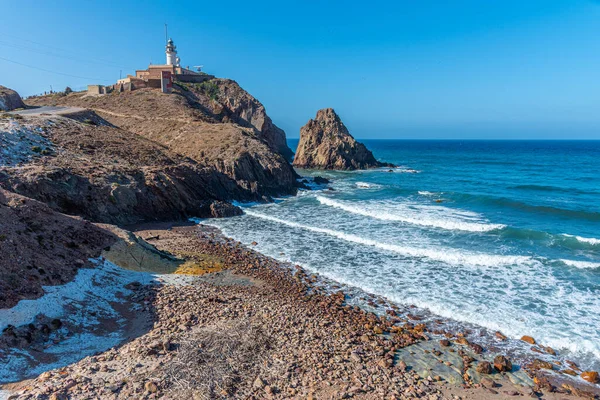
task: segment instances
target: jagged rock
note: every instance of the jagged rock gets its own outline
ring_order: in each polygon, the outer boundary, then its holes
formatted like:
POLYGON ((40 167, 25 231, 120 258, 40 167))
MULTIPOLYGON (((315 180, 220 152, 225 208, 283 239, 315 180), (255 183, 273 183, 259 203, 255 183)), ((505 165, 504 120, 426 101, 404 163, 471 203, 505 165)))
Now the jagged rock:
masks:
POLYGON ((0 111, 10 111, 19 108, 24 108, 25 106, 20 96, 17 92, 13 90, 0 85, 0 111))
POLYGON ((392 166, 394 165, 378 162, 373 155, 363 144, 356 141, 351 135, 339 117, 332 108, 318 110, 315 120, 311 119, 300 131, 300 138, 293 165, 300 168, 330 169, 337 170, 350 170, 392 166))

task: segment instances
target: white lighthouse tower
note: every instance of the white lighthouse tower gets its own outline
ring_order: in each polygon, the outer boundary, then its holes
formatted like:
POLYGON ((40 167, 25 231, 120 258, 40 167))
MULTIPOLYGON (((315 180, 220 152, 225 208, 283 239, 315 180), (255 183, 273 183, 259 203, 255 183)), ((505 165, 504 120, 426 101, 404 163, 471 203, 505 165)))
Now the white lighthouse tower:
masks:
POLYGON ((177 51, 172 39, 169 39, 166 46, 166 64, 168 65, 172 65, 179 66, 179 57, 177 57, 177 51))

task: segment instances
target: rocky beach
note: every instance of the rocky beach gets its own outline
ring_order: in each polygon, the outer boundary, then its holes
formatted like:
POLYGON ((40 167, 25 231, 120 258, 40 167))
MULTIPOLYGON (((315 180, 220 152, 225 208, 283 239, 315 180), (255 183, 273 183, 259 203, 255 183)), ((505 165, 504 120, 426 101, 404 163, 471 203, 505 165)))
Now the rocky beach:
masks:
MULTIPOLYGON (((159 398, 363 398, 367 399, 392 398, 463 399, 537 397, 556 399, 571 395, 594 398, 588 387, 573 383, 554 386, 545 374, 529 369, 533 379, 513 368, 509 359, 492 355, 467 340, 464 332, 439 332, 381 298, 371 299, 386 308, 388 315, 378 315, 348 304, 346 294, 296 266, 282 264, 222 235, 213 228, 201 225, 163 223, 138 227, 133 232, 141 241, 144 237, 157 250, 190 262, 194 266, 179 277, 145 285, 131 284, 127 304, 138 307, 138 320, 148 331, 104 352, 86 357, 76 363, 46 372, 29 380, 4 386, 14 399, 159 398), (447 381, 453 374, 449 370, 465 376, 463 382, 447 381), (205 270, 207 257, 215 270, 205 270)), ((131 254, 131 247, 104 250, 106 259, 122 259, 131 254)), ((148 274, 158 266, 149 262, 148 274)))

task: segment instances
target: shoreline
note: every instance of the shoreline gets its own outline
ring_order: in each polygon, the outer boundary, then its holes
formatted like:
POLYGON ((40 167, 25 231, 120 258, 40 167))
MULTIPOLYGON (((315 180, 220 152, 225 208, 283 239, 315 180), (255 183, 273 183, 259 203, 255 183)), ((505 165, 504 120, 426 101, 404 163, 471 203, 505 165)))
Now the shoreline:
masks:
MULTIPOLYGON (((288 261, 276 260, 278 258, 258 252, 263 256, 274 259, 284 266, 289 264, 289 268, 302 268, 309 277, 308 282, 312 288, 317 288, 320 293, 334 294, 336 292, 343 292, 345 296, 345 303, 357 306, 366 311, 389 318, 397 323, 406 322, 425 325, 433 340, 453 339, 462 341, 466 345, 476 349, 476 354, 481 354, 481 350, 487 354, 504 355, 529 374, 531 386, 568 388, 590 392, 600 396, 600 386, 589 383, 579 377, 584 370, 566 356, 562 356, 559 351, 538 342, 524 331, 521 339, 509 338, 500 331, 494 330, 475 323, 461 321, 439 315, 432 311, 412 304, 401 304, 375 293, 371 293, 364 289, 324 276, 306 266, 295 265, 288 261)), ((208 224, 226 237, 218 227, 208 224)), ((246 245, 251 248, 255 242, 246 245)), ((198 220, 201 225, 203 220, 198 220)))
MULTIPOLYGON (((275 260, 224 236, 218 229, 207 225, 174 224, 144 224, 130 229, 161 251, 166 251, 193 262, 205 259, 207 254, 223 261, 222 271, 209 271, 191 284, 178 286, 166 284, 158 288, 143 287, 133 296, 156 296, 151 306, 157 319, 149 332, 95 357, 89 357, 59 370, 68 371, 67 375, 90 374, 90 364, 108 364, 118 359, 118 366, 109 377, 101 374, 101 379, 118 379, 129 368, 138 369, 140 378, 148 377, 178 359, 178 352, 167 345, 149 356, 161 358, 151 366, 154 372, 135 362, 136 349, 145 348, 159 337, 171 342, 175 348, 189 340, 189 335, 211 323, 210 314, 224 325, 247 320, 273 335, 266 335, 275 342, 265 355, 265 363, 281 360, 284 371, 270 375, 264 371, 252 371, 246 379, 240 378, 236 391, 228 394, 236 398, 241 392, 262 398, 332 398, 341 393, 358 398, 403 398, 434 396, 428 398, 451 398, 456 395, 464 399, 489 398, 509 398, 516 394, 529 395, 532 389, 518 386, 508 373, 476 374, 476 368, 492 353, 487 349, 479 349, 465 332, 449 332, 435 315, 427 319, 414 307, 398 307, 381 298, 371 298, 372 304, 386 310, 382 316, 357 307, 339 284, 326 281, 302 268, 275 260), (451 383, 435 370, 427 376, 421 376, 433 370, 423 372, 408 359, 423 348, 419 360, 444 365, 447 377, 456 376, 455 371, 463 361, 459 375, 467 373, 467 381, 451 383), (452 361, 439 362, 444 356, 453 357, 452 361), (424 350, 425 343, 432 348, 424 350), (398 355, 403 353, 406 361, 398 355)), ((594 394, 585 394, 592 386, 564 381, 539 371, 533 382, 533 393, 551 399, 571 393, 581 397, 593 398, 594 394)), ((27 382, 29 386, 51 393, 67 393, 73 398, 81 398, 93 388, 102 389, 93 382, 102 365, 83 382, 68 382, 51 374, 43 380, 39 377, 27 382)), ((137 386, 126 384, 117 390, 117 398, 128 395, 172 395, 173 383, 152 378, 137 386)), ((32 398, 27 392, 17 398, 32 398)))

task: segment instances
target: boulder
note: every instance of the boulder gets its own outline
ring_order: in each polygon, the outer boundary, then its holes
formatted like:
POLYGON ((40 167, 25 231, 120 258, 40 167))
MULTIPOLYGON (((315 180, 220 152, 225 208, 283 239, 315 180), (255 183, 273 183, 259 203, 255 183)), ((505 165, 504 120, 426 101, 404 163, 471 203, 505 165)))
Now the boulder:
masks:
POLYGON ((230 203, 223 201, 213 201, 210 205, 210 216, 214 218, 223 218, 241 215, 244 213, 239 207, 235 206, 230 203))
POLYGON ((0 111, 11 111, 18 108, 24 108, 25 106, 20 96, 17 92, 13 90, 0 85, 0 111))
POLYGON ((594 371, 586 371, 581 374, 581 378, 591 383, 599 383, 600 381, 599 375, 598 372, 594 371))
POLYGON ((311 119, 300 131, 300 138, 293 165, 300 168, 339 170, 351 170, 393 166, 394 165, 379 162, 365 146, 354 139, 335 111, 331 108, 327 108, 318 111, 315 119, 311 119))
POLYGON ((510 372, 512 369, 512 364, 509 359, 504 356, 500 355, 499 355, 495 357, 494 362, 494 368, 500 372, 507 371, 505 372, 510 372))
POLYGON ((494 372, 490 363, 486 361, 481 361, 483 362, 479 362, 476 368, 476 370, 478 373, 487 374, 491 374, 494 372))
POLYGON ((534 338, 530 336, 524 336, 520 339, 523 341, 530 344, 536 344, 536 342, 534 338))

